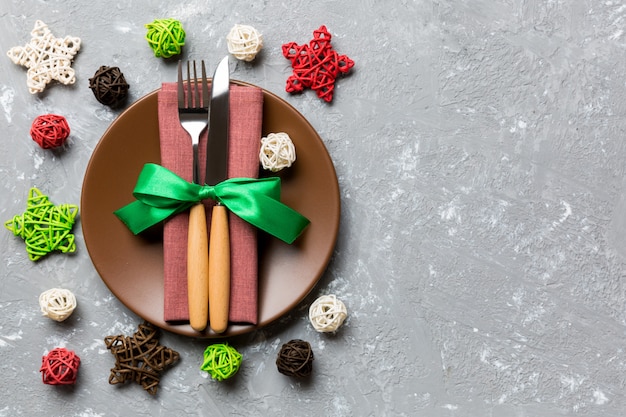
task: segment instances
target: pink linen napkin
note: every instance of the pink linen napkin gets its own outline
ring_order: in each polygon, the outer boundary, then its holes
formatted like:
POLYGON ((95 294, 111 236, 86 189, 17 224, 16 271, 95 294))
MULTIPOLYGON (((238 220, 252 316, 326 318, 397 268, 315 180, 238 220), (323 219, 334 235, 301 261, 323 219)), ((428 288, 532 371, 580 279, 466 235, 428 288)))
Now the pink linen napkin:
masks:
MULTIPOLYGON (((258 177, 260 144, 262 121, 263 95, 260 88, 246 86, 230 85, 229 151, 228 170, 229 177, 258 177)), ((229 219, 231 246, 231 289, 229 322, 257 324, 258 293, 257 288, 258 271, 257 242, 257 229, 231 213, 229 219)), ((164 225, 163 239, 164 253, 164 320, 170 322, 188 322, 187 275, 187 255, 188 213, 181 213, 167 220, 164 225)), ((158 94, 158 111, 160 135, 161 164, 188 181, 192 181, 192 153, 191 140, 180 124, 177 107, 177 92, 176 83, 164 83, 158 94)), ((207 132, 201 138, 199 159, 201 167, 201 179, 204 175, 207 132)), ((207 224, 210 229, 212 201, 205 201, 207 217, 207 224)))

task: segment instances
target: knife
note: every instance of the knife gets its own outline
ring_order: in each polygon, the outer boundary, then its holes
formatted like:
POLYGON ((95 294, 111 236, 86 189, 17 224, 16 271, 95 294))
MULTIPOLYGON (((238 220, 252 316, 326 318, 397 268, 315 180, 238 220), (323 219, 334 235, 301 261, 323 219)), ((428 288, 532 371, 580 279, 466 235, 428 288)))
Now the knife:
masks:
MULTIPOLYGON (((218 203, 213 207, 212 213, 209 242, 209 324, 214 333, 222 333, 227 329, 230 297, 230 244, 228 220, 228 213, 226 207, 218 203)), ((217 66, 212 82, 211 99, 209 113, 209 123, 205 180, 207 185, 215 185, 227 179, 228 162, 229 116, 229 74, 228 55, 217 66)))

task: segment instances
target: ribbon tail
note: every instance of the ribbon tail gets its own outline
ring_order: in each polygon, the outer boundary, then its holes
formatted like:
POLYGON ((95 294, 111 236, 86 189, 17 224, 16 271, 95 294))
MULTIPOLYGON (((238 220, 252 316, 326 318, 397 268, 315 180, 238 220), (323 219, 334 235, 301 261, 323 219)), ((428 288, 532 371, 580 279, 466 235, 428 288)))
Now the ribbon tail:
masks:
POLYGON ((128 228, 134 235, 141 233, 150 227, 166 219, 171 216, 188 208, 192 204, 182 204, 178 207, 167 207, 163 208, 148 205, 140 201, 136 200, 125 206, 113 212, 128 228))
POLYGON ((289 244, 293 243, 310 223, 309 220, 298 212, 277 200, 267 195, 260 194, 256 196, 259 208, 267 215, 261 216, 249 216, 244 213, 240 214, 236 211, 234 213, 249 223, 283 241, 289 244))

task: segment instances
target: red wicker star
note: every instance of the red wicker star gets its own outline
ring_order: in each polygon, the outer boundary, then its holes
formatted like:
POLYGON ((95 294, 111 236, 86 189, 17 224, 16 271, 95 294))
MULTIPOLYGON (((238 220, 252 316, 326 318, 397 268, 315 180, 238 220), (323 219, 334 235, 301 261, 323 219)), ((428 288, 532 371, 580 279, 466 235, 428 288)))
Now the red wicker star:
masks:
POLYGON ((299 45, 293 41, 282 46, 283 55, 292 62, 293 73, 288 79, 286 85, 286 91, 290 93, 301 92, 307 87, 317 92, 318 97, 328 102, 332 101, 335 81, 339 73, 346 73, 354 66, 354 62, 345 55, 340 55, 331 48, 331 35, 323 24, 319 29, 314 31, 314 35, 309 44, 299 45))

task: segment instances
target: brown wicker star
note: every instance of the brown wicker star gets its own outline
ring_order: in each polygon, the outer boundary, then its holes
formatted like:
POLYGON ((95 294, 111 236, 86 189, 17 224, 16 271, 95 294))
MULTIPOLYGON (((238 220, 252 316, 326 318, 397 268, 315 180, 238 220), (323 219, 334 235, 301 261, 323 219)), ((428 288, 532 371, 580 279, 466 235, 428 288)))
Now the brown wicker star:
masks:
POLYGON ((147 321, 138 326, 138 330, 132 337, 120 335, 116 336, 108 336, 104 339, 106 346, 116 358, 115 366, 110 371, 109 384, 121 384, 130 381, 140 384, 149 394, 153 395, 157 393, 161 372, 179 359, 179 354, 175 351, 160 345, 156 328, 147 321))

